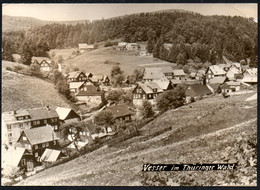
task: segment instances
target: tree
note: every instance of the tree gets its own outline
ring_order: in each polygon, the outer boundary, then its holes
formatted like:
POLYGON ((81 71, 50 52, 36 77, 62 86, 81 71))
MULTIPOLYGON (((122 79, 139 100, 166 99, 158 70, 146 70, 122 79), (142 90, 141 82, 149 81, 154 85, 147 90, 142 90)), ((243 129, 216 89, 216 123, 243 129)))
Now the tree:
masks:
POLYGON ((79 152, 78 143, 78 142, 80 139, 80 132, 81 132, 85 131, 86 127, 86 123, 81 121, 82 122, 63 123, 65 124, 61 125, 61 134, 63 138, 63 139, 67 139, 71 141, 74 145, 77 151, 79 152))
POLYGON ((187 61, 183 54, 181 53, 179 53, 177 57, 177 64, 184 65, 185 65, 187 61))
POLYGON ((62 74, 62 73, 55 69, 53 73, 54 77, 54 84, 56 84, 60 81, 61 81, 65 80, 62 74))
POLYGON ((154 116, 155 112, 154 111, 151 103, 147 101, 143 101, 141 109, 141 114, 144 118, 148 118, 154 116))
POLYGON ((143 72, 141 70, 135 69, 132 75, 131 74, 128 78, 131 84, 135 84, 137 81, 141 81, 143 76, 143 72))
POLYGON ((98 125, 100 125, 104 127, 107 133, 107 127, 113 124, 114 123, 114 119, 112 111, 108 110, 106 110, 99 112, 94 118, 94 122, 98 125))
POLYGON ((119 66, 114 66, 111 71, 111 81, 115 87, 116 86, 121 85, 122 83, 125 79, 124 74, 123 76, 123 72, 119 66))
POLYGON ((115 102, 120 102, 118 101, 122 100, 123 92, 123 90, 111 90, 108 94, 107 96, 107 100, 115 102))
POLYGON ((179 107, 183 105, 185 101, 185 90, 184 86, 180 85, 179 85, 173 90, 171 90, 164 92, 157 97, 157 106, 159 110, 163 112, 167 110, 168 109, 175 108, 179 107))

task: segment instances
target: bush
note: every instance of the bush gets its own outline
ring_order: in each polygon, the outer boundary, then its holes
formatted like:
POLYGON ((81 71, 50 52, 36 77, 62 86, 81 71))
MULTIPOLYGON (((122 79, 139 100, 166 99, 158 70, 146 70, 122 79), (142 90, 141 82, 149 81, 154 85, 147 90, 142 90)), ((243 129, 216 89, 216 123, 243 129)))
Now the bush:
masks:
POLYGON ((141 115, 145 118, 153 117, 155 113, 154 111, 151 103, 147 101, 144 101, 142 105, 141 111, 141 115))
POLYGON ((107 47, 117 45, 117 42, 115 42, 107 41, 104 45, 104 47, 107 47))
POLYGON ((15 67, 14 65, 14 71, 17 72, 24 69, 24 67, 20 65, 16 65, 15 67))

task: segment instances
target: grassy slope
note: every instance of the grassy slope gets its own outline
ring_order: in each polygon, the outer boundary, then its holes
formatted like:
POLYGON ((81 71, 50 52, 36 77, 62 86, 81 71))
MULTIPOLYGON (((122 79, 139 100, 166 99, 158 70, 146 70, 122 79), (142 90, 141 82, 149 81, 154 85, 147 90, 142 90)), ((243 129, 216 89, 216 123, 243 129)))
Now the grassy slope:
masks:
MULTIPOLYGON (((151 56, 139 56, 137 50, 136 52, 130 51, 123 51, 115 50, 111 47, 101 48, 84 53, 72 59, 65 60, 66 67, 77 67, 86 72, 92 72, 93 74, 97 74, 110 75, 111 68, 115 65, 103 64, 107 60, 120 63, 120 67, 124 70, 127 75, 133 74, 134 69, 139 68, 146 64, 155 63, 161 63, 158 65, 175 66, 175 64, 167 62, 154 58, 151 56)), ((72 51, 72 49, 68 49, 66 50, 52 50, 57 55, 63 55, 64 58, 69 57, 69 55, 72 51)), ((159 64, 154 64, 155 66, 159 64)))
MULTIPOLYGON (((256 130, 256 122, 257 112, 256 101, 245 102, 244 100, 252 94, 225 99, 220 96, 205 99, 186 106, 181 107, 177 110, 170 110, 149 124, 142 128, 142 135, 131 139, 109 148, 103 148, 59 166, 53 167, 27 179, 18 185, 140 185, 140 182, 142 174, 141 170, 144 163, 210 163, 216 161, 220 163, 223 162, 221 156, 227 147, 234 148, 234 144, 235 138, 239 137, 239 133, 245 132, 249 134, 256 130), (173 129, 157 136, 152 135, 158 131, 162 131, 170 125, 173 129), (249 120, 253 122, 237 125, 249 120), (201 117, 206 111, 208 115, 201 117)), ((193 175, 202 180, 207 178, 208 172, 200 172, 193 175)), ((221 176, 225 171, 218 171, 221 176)))
POLYGON ((10 111, 16 109, 22 109, 34 107, 45 106, 49 105, 53 107, 60 106, 71 107, 58 93, 53 84, 38 78, 27 76, 8 71, 4 68, 9 65, 17 65, 17 63, 8 62, 6 61, 2 61, 2 111, 10 111))

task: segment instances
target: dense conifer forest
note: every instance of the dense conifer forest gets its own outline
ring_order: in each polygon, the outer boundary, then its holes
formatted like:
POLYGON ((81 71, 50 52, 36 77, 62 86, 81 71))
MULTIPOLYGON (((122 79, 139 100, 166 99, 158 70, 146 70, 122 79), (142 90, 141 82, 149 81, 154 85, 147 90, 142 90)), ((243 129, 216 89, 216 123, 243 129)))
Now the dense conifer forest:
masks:
POLYGON ((127 42, 147 42, 147 48, 148 52, 153 53, 154 57, 184 65, 190 60, 203 63, 208 62, 215 64, 221 61, 223 55, 233 61, 238 61, 245 60, 246 64, 250 60, 250 66, 257 66, 257 24, 253 20, 237 16, 233 17, 229 16, 205 16, 191 12, 159 12, 155 13, 143 13, 124 16, 87 22, 75 25, 55 24, 49 24, 25 31, 5 32, 2 35, 3 59, 11 60, 11 54, 16 53, 21 53, 23 63, 30 64, 30 56, 47 56, 47 51, 56 48, 67 48, 76 47, 78 43, 83 43, 94 44, 99 42, 117 39, 127 42), (165 44, 169 45, 166 48, 165 44))

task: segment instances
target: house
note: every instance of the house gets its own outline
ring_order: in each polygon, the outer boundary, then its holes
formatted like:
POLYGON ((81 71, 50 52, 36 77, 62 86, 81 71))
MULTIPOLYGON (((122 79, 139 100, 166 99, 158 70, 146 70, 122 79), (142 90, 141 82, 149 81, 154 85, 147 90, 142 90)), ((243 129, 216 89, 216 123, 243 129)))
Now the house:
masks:
POLYGON ((22 131, 27 130, 25 129, 35 128, 48 125, 52 127, 56 131, 60 130, 59 129, 58 119, 59 117, 56 111, 47 106, 47 107, 34 108, 22 110, 17 110, 13 111, 5 112, 2 113, 2 142, 3 142, 9 145, 15 145, 22 131))
POLYGON ((224 83, 222 87, 221 86, 222 92, 222 93, 226 93, 238 91, 240 90, 240 82, 229 81, 229 82, 224 83))
POLYGON ((222 70, 224 69, 222 68, 217 65, 211 65, 213 66, 209 66, 205 74, 206 78, 206 83, 208 83, 210 79, 212 79, 216 77, 225 77, 226 75, 226 71, 222 70))
POLYGON ((209 80, 209 83, 212 84, 223 84, 227 81, 227 77, 216 77, 214 78, 209 80))
POLYGON ((41 66, 40 69, 41 71, 45 71, 47 72, 51 71, 52 67, 51 66, 51 60, 49 58, 45 57, 32 57, 31 62, 33 64, 39 64, 41 66))
POLYGON ((132 93, 133 93, 133 103, 136 105, 142 105, 142 102, 145 100, 149 101, 153 104, 157 103, 155 101, 155 100, 158 95, 163 92, 163 91, 156 82, 143 82, 145 83, 139 82, 135 88, 134 89, 132 93))
POLYGON ((221 84, 217 83, 214 83, 210 84, 212 83, 207 83, 206 86, 210 89, 213 94, 220 93, 221 93, 221 84))
POLYGON ((226 72, 229 70, 232 65, 230 64, 232 63, 227 63, 225 64, 218 64, 218 66, 224 70, 226 72))
POLYGON ((59 116, 59 121, 62 123, 67 123, 76 122, 81 120, 80 116, 72 109, 70 108, 61 107, 57 107, 55 110, 59 116))
POLYGON ((103 85, 108 86, 110 84, 110 80, 108 76, 106 75, 94 75, 91 79, 92 82, 97 85, 103 85))
POLYGON ((21 146, 33 154, 33 155, 38 162, 41 156, 44 152, 46 148, 54 149, 58 149, 59 147, 58 143, 58 139, 52 127, 50 126, 42 126, 44 127, 39 127, 35 128, 27 129, 22 132, 17 142, 19 142, 21 146))
POLYGON ((146 67, 145 69, 144 67, 143 77, 143 81, 146 82, 151 82, 157 80, 165 79, 165 78, 167 79, 161 70, 161 69, 154 67, 146 67))
POLYGON ((114 120, 116 121, 114 122, 127 122, 131 121, 131 117, 133 114, 133 113, 126 104, 119 104, 121 105, 116 105, 107 107, 103 110, 108 110, 112 112, 114 120))
POLYGON ((161 67, 159 68, 161 71, 165 76, 168 80, 170 80, 174 78, 174 69, 173 71, 172 67, 161 67))
POLYGON ((69 88, 72 93, 77 94, 85 83, 86 82, 72 82, 70 83, 69 84, 69 88))
POLYGON ((201 69, 197 71, 195 77, 196 80, 203 80, 205 76, 206 71, 202 69, 201 69))
POLYGON ((85 73, 86 77, 88 78, 92 78, 93 76, 93 74, 91 73, 85 73))
POLYGON ((59 150, 52 149, 46 148, 44 152, 40 158, 40 162, 55 162, 61 155, 61 151, 59 150))
POLYGON ((251 75, 253 76, 247 75, 245 75, 241 81, 241 82, 253 85, 253 84, 257 84, 258 79, 257 76, 258 75, 251 75))
POLYGON ((163 80, 161 81, 155 81, 155 82, 159 87, 161 89, 164 91, 170 90, 173 89, 173 86, 171 82, 172 81, 166 80, 167 81, 163 80))
POLYGON ((186 75, 182 69, 178 70, 173 70, 173 79, 181 80, 185 80, 185 77, 186 75))
POLYGON ((245 70, 244 75, 255 76, 257 76, 258 72, 258 69, 256 68, 249 68, 245 70))
POLYGON ((33 165, 34 159, 33 155, 28 152, 29 151, 24 148, 20 147, 11 147, 13 148, 3 149, 2 150, 2 166, 1 164, 2 172, 5 173, 8 171, 8 168, 13 168, 26 169, 26 171, 33 171, 33 165))
POLYGON ((240 70, 236 67, 235 66, 231 66, 227 72, 226 75, 229 81, 230 80, 236 80, 237 76, 241 74, 240 70))
POLYGON ((88 77, 85 75, 86 74, 80 71, 73 71, 75 72, 70 72, 67 76, 68 82, 83 82, 88 81, 88 77))
POLYGON ((21 55, 19 54, 12 54, 13 61, 19 63, 21 63, 21 55))
POLYGON ((126 42, 118 42, 118 46, 120 50, 125 50, 125 48, 127 44, 126 42))
POLYGON ((205 85, 204 85, 197 83, 195 84, 191 84, 187 85, 185 89, 186 100, 188 103, 191 99, 192 98, 196 99, 198 98, 212 94, 211 90, 205 85))
POLYGON ((102 91, 100 91, 93 87, 94 86, 93 84, 91 90, 84 91, 80 91, 77 95, 76 93, 76 97, 79 101, 83 101, 88 104, 86 105, 97 106, 102 103, 103 98, 104 94, 102 91))
POLYGON ((196 75, 196 72, 191 72, 189 75, 191 79, 195 79, 196 75))
POLYGON ((78 44, 78 48, 80 52, 81 53, 82 53, 88 50, 94 49, 94 45, 89 45, 86 43, 80 43, 78 44))
POLYGON ((125 47, 125 50, 139 50, 140 49, 140 45, 137 43, 127 43, 125 47))

